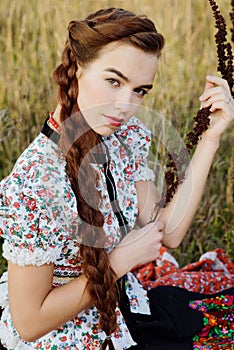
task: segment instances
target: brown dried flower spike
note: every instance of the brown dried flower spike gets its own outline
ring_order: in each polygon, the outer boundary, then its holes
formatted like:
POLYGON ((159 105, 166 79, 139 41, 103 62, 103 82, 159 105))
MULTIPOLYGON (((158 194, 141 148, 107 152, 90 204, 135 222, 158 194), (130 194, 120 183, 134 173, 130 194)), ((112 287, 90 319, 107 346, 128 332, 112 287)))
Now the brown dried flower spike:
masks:
MULTIPOLYGON (((233 92, 234 82, 233 75, 234 71, 232 47, 231 43, 227 41, 227 30, 225 20, 221 13, 215 0, 209 0, 213 12, 213 16, 215 19, 215 27, 217 28, 217 32, 215 35, 215 41, 217 50, 218 64, 217 69, 221 74, 223 78, 227 80, 231 90, 232 96, 234 96, 234 90, 233 92)), ((154 220, 157 216, 159 209, 165 207, 172 199, 176 191, 178 186, 184 179, 185 175, 184 171, 187 160, 188 162, 188 157, 186 157, 186 150, 183 150, 179 153, 174 152, 168 155, 169 160, 166 166, 165 180, 166 184, 166 188, 160 200, 156 205, 156 210, 154 220)), ((194 126, 192 131, 187 134, 186 148, 189 153, 198 142, 200 137, 204 131, 208 129, 210 121, 209 117, 210 113, 209 107, 200 109, 194 119, 194 126)), ((232 36, 232 40, 234 43, 234 0, 231 0, 232 11, 231 11, 230 15, 233 26, 231 29, 232 36)))

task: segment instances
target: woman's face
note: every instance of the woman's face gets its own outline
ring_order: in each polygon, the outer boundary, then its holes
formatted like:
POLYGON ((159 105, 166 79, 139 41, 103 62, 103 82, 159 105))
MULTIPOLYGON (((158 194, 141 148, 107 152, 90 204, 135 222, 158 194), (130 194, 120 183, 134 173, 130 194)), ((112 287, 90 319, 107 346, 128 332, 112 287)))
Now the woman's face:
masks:
POLYGON ((79 67, 78 72, 78 83, 79 87, 78 102, 79 107, 87 123, 94 131, 103 136, 108 136, 117 130, 120 126, 128 121, 137 111, 139 107, 143 102, 145 94, 152 88, 153 80, 155 75, 157 63, 157 56, 126 44, 118 43, 112 43, 102 49, 97 59, 96 59, 84 67, 79 67))

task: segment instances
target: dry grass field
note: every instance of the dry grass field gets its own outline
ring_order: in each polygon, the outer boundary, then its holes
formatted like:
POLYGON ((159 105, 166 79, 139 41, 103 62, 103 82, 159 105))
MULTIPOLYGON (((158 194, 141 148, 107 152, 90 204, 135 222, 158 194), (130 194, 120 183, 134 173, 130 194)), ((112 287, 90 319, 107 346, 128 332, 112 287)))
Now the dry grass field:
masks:
MULTIPOLYGON (((39 131, 48 112, 53 109, 56 103, 56 90, 52 75, 53 70, 60 61, 60 57, 65 40, 67 24, 70 20, 82 18, 92 11, 102 7, 123 7, 138 13, 144 13, 154 20, 158 29, 165 35, 166 43, 160 62, 154 90, 147 98, 145 104, 146 108, 160 113, 175 127, 183 139, 192 126, 194 116, 199 108, 198 98, 203 90, 206 74, 216 74, 217 59, 214 38, 215 31, 211 8, 208 0, 134 0, 128 1, 110 0, 1 0, 0 5, 0 141, 0 179, 9 173, 16 159, 39 131)), ((223 137, 222 144, 215 159, 201 204, 193 224, 180 248, 173 252, 181 265, 196 260, 204 251, 218 247, 226 249, 231 257, 233 250, 234 207, 231 194, 233 184, 231 180, 231 159, 233 151, 233 127, 223 137)), ((231 24, 229 16, 230 0, 217 0, 229 28, 231 24)), ((158 131, 152 114, 150 119, 144 120, 156 136, 158 131)), ((160 148, 154 150, 155 157, 163 161, 165 151, 160 148)), ((4 269, 4 261, 2 261, 0 271, 4 269)))

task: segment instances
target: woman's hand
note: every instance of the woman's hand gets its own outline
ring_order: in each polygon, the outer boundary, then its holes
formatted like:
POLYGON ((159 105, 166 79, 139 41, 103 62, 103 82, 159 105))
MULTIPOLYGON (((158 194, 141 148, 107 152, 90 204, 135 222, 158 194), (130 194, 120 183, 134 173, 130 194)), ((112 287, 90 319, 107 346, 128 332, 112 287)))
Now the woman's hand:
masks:
POLYGON ((200 97, 201 107, 210 107, 210 120, 211 120, 209 128, 203 134, 207 140, 214 141, 219 140, 223 132, 227 129, 229 125, 234 119, 234 101, 231 94, 229 86, 226 80, 216 76, 207 76, 205 88, 203 93, 200 97))
POLYGON ((163 236, 162 231, 165 225, 161 222, 153 222, 143 227, 143 228, 131 231, 120 243, 118 246, 113 249, 109 256, 110 262, 113 269, 116 273, 119 278, 136 266, 141 265, 156 259, 159 255, 159 252, 162 245, 161 241, 163 236))

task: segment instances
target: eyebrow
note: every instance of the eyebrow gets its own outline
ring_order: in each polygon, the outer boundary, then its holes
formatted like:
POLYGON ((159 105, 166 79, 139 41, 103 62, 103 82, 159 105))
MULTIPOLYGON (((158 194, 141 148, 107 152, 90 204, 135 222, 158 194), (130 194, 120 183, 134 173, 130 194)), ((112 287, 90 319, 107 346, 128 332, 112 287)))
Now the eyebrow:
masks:
MULTIPOLYGON (((119 71, 114 68, 111 67, 104 70, 107 72, 111 72, 115 74, 121 78, 126 82, 129 82, 129 79, 125 76, 119 71)), ((146 85, 142 85, 137 88, 145 88, 149 90, 153 88, 153 85, 151 84, 144 84, 146 85)))

